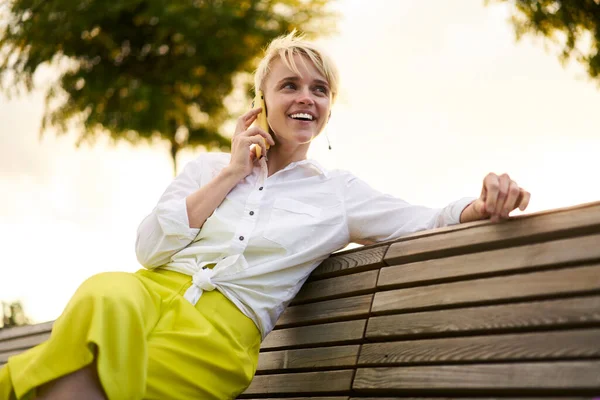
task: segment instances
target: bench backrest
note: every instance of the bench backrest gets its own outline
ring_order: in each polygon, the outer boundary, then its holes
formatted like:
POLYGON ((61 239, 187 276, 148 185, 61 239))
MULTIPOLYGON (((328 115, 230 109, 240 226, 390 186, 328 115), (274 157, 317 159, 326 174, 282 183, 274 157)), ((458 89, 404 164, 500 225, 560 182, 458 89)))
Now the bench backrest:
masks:
MULTIPOLYGON (((318 267, 262 345, 257 374, 249 388, 240 398, 288 398, 294 396, 325 400, 371 399, 395 396, 399 398, 498 396, 577 396, 582 399, 600 395, 600 203, 517 217, 499 224, 480 222, 418 233, 395 242, 365 247, 335 254, 318 267)), ((0 365, 9 357, 48 338, 51 323, 0 331, 0 365)))

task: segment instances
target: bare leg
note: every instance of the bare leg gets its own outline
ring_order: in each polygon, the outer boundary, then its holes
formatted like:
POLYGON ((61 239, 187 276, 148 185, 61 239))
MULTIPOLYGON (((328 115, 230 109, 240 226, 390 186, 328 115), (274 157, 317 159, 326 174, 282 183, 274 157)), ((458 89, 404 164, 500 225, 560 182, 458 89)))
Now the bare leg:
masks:
POLYGON ((50 400, 54 399, 67 400, 75 400, 79 399, 94 400, 107 400, 106 396, 101 386, 98 376, 95 361, 94 363, 70 374, 57 379, 42 386, 38 389, 38 395, 37 399, 42 400, 50 400))

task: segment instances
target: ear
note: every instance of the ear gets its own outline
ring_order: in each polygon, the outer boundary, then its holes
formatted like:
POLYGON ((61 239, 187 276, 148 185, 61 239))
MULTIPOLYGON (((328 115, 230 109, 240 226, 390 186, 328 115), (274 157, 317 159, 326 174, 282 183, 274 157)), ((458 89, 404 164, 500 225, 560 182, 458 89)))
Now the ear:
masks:
POLYGON ((329 121, 331 117, 332 113, 331 110, 328 116, 327 122, 329 122, 329 121))

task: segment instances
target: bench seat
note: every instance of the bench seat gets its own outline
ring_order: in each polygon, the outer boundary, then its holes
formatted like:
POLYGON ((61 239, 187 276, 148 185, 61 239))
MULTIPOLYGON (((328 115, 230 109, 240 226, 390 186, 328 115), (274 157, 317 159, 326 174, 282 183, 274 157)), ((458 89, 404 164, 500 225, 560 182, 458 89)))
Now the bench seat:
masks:
MULTIPOLYGON (((589 399, 600 396, 600 202, 516 217, 499 224, 482 221, 417 233, 393 242, 363 247, 334 254, 317 268, 262 344, 257 374, 242 399, 382 400, 411 399, 589 399)), ((9 357, 46 339, 53 325, 48 323, 0 331, 0 366, 9 357)))

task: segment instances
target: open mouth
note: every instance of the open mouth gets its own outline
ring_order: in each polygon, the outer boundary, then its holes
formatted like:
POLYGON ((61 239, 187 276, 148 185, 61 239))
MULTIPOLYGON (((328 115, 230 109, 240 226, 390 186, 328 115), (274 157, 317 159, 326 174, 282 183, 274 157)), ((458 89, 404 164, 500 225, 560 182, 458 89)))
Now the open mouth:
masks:
POLYGON ((295 120, 303 121, 307 121, 307 122, 315 120, 315 119, 313 116, 313 115, 306 113, 294 113, 296 114, 291 114, 289 117, 295 120))

